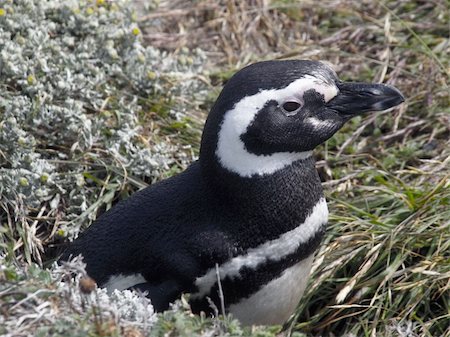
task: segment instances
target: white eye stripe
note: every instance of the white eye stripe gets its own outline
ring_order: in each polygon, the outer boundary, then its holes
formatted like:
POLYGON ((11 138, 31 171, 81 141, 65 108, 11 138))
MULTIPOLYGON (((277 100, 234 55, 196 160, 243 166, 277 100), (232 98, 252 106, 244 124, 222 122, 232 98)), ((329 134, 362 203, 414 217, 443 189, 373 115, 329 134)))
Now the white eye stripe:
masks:
POLYGON ((330 128, 335 126, 336 125, 334 122, 326 120, 321 120, 315 117, 310 117, 306 119, 306 123, 307 123, 310 125, 316 130, 324 128, 330 128))
POLYGON ((277 89, 263 90, 254 95, 245 97, 238 102, 232 109, 226 112, 219 132, 216 153, 217 158, 223 167, 242 176, 247 177, 254 175, 262 175, 271 174, 289 165, 293 162, 302 159, 308 158, 313 153, 310 151, 296 153, 292 152, 280 152, 269 155, 263 155, 259 156, 248 152, 240 136, 246 132, 247 128, 253 120, 260 109, 267 102, 272 100, 279 101, 297 97, 303 97, 304 92, 312 89, 324 96, 325 103, 337 95, 338 91, 337 87, 323 82, 319 82, 315 77, 308 75, 293 82, 283 89, 277 89))

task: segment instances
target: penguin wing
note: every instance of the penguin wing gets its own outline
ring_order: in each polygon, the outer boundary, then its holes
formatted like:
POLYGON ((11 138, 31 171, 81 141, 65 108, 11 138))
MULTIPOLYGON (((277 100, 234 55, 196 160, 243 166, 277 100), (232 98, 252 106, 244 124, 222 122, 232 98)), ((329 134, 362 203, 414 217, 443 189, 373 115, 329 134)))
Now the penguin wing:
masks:
POLYGON ((70 256, 83 255, 87 272, 100 286, 107 286, 111 278, 118 277, 136 276, 140 283, 122 285, 122 288, 133 287, 147 292, 157 307, 164 307, 182 292, 191 291, 194 280, 214 265, 214 261, 227 259, 231 247, 219 227, 210 226, 217 216, 212 209, 208 195, 209 191, 202 180, 198 163, 194 163, 183 173, 153 185, 134 194, 129 198, 119 203, 103 215, 95 222, 77 239, 70 245, 63 255, 62 260, 67 260, 70 256))
POLYGON ((171 279, 158 284, 152 284, 147 282, 138 284, 131 288, 141 292, 151 299, 151 302, 156 312, 160 312, 168 309, 170 303, 173 303, 180 295, 184 291, 180 284, 174 279, 171 279))

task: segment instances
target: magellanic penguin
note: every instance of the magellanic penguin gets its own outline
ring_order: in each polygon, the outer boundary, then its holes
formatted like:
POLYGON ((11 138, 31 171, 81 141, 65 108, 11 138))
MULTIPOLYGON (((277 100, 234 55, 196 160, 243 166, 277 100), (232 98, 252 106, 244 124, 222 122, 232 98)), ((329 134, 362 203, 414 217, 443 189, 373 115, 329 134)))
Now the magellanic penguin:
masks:
POLYGON ((157 311, 164 310, 183 293, 189 293, 193 312, 211 312, 210 300, 221 309, 218 278, 223 292, 226 313, 230 313, 244 324, 282 324, 293 313, 305 289, 314 255, 324 233, 329 214, 312 153, 313 149, 331 137, 351 118, 364 112, 385 110, 405 101, 402 95, 396 88, 382 84, 352 83, 340 81, 333 70, 322 62, 299 60, 260 62, 243 68, 227 82, 210 112, 203 132, 199 160, 191 164, 184 172, 139 191, 104 214, 70 245, 62 259, 82 254, 87 265, 87 272, 98 284, 110 290, 136 288, 147 293, 157 311))

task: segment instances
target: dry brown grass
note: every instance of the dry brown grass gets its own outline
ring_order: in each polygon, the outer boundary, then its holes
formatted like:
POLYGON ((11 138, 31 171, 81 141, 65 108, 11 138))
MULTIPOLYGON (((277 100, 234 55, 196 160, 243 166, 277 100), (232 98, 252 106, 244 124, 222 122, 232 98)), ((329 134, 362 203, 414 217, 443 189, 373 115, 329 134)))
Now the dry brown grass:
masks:
POLYGON ((447 1, 391 1, 383 2, 361 1, 254 1, 186 1, 164 2, 158 11, 142 18, 146 41, 176 52, 183 48, 201 48, 208 51, 213 83, 222 84, 234 70, 254 61, 281 58, 304 58, 325 60, 331 63, 344 80, 384 82, 398 86, 407 98, 407 103, 398 109, 354 121, 318 152, 318 167, 328 192, 332 215, 328 236, 318 256, 310 287, 290 328, 323 335, 339 335, 350 333, 360 336, 449 336, 450 243, 449 178, 450 154, 449 37, 449 10, 447 1))

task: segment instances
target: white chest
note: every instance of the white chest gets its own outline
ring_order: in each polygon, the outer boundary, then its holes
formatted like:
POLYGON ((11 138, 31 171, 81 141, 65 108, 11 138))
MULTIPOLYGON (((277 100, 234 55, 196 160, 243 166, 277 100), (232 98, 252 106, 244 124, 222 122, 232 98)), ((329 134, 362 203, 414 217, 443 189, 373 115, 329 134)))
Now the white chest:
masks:
MULTIPOLYGON (((268 261, 280 261, 287 256, 295 252, 301 245, 306 243, 316 235, 327 221, 328 217, 328 210, 326 202, 323 197, 316 204, 309 215, 302 224, 290 231, 283 234, 279 237, 254 248, 249 249, 245 255, 236 256, 219 266, 219 271, 220 279, 229 278, 237 278, 241 276, 240 272, 242 268, 256 269, 268 261)), ((193 299, 201 298, 208 295, 209 291, 217 281, 217 272, 216 268, 211 268, 203 276, 196 278, 195 285, 199 288, 198 292, 191 295, 193 299)))
POLYGON ((292 315, 300 300, 306 287, 310 272, 314 254, 284 271, 279 278, 273 280, 248 298, 244 299, 237 303, 230 306, 228 311, 244 325, 254 325, 283 324, 292 315))

